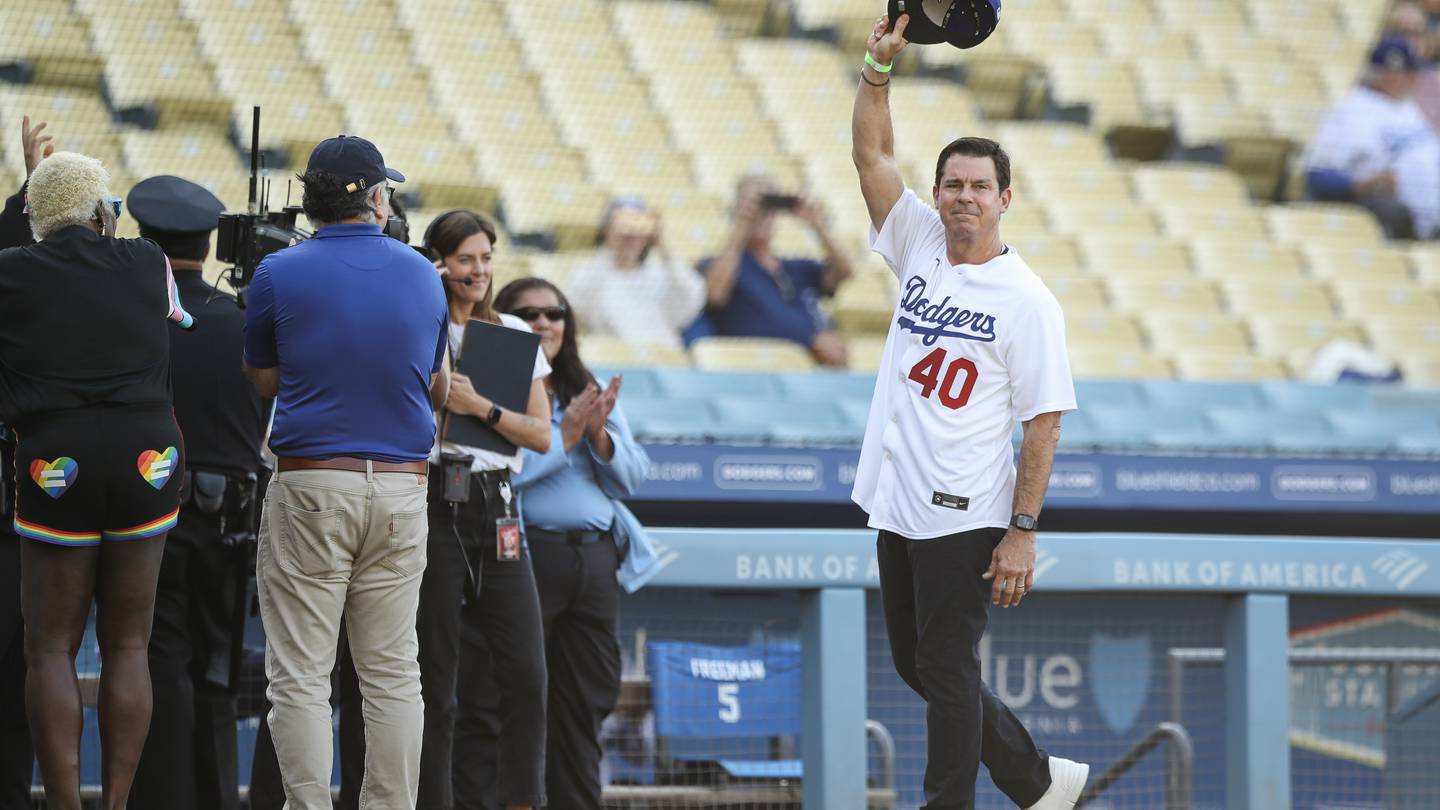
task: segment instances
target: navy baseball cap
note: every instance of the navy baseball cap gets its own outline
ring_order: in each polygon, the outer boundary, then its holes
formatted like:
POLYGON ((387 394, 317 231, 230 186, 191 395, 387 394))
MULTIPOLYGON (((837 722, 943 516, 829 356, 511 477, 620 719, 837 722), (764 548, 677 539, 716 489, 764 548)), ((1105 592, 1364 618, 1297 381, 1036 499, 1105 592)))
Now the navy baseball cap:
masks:
POLYGON ((368 140, 355 136, 340 135, 323 141, 313 149, 307 165, 307 172, 321 170, 336 174, 347 192, 354 192, 372 187, 386 179, 396 182, 405 182, 404 174, 386 166, 378 148, 368 140))
POLYGON ((1002 0, 888 0, 888 14, 892 27, 902 14, 908 14, 910 19, 904 35, 907 41, 918 44, 934 44, 945 42, 962 49, 975 47, 988 38, 998 25, 1002 0))
POLYGON ((1410 41, 1403 36, 1390 36, 1382 39, 1372 50, 1369 63, 1372 67, 1392 71, 1416 71, 1420 66, 1420 58, 1410 41))
POLYGON ((175 176, 163 175, 145 179, 134 186, 127 197, 127 208, 143 229, 176 234, 207 234, 216 228, 225 205, 212 193, 198 184, 175 176))

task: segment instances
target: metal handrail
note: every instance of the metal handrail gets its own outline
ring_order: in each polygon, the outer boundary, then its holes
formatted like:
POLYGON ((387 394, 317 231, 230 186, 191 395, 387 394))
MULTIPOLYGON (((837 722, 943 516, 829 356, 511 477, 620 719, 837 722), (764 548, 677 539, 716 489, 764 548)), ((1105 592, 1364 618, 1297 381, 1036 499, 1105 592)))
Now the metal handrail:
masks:
POLYGON ((865 723, 865 729, 867 736, 874 740, 880 752, 881 764, 881 789, 894 792, 895 788, 895 766, 896 750, 894 741, 892 736, 886 727, 877 720, 867 719, 865 723))
POLYGON ((1190 736, 1183 726, 1169 722, 1162 722, 1115 762, 1100 776, 1092 780, 1075 804, 1075 810, 1079 810, 1095 799, 1162 742, 1168 741, 1171 746, 1165 800, 1165 810, 1191 810, 1192 804, 1194 751, 1190 736))

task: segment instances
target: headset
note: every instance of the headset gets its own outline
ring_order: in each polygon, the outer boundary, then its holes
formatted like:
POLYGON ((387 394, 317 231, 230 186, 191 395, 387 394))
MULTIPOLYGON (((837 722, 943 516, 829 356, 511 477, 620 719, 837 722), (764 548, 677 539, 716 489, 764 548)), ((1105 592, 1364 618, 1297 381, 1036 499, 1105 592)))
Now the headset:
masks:
MULTIPOLYGON (((477 224, 482 226, 481 231, 493 231, 497 230, 491 223, 479 214, 468 209, 450 209, 436 216, 428 225, 422 238, 422 250, 435 261, 439 261, 444 258, 436 256, 431 244, 431 239, 434 229, 443 222, 454 216, 459 216, 463 215, 471 217, 477 224)), ((445 276, 443 280, 448 283, 466 286, 472 286, 477 283, 471 277, 459 278, 452 278, 445 276)))

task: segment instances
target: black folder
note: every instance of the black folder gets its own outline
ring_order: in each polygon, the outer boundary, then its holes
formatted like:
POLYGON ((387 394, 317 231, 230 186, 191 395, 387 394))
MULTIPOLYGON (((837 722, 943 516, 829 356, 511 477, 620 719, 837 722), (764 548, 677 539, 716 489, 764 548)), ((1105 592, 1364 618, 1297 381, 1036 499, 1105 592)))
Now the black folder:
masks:
MULTIPOLYGON (((534 333, 471 319, 466 326, 456 370, 468 377, 476 391, 507 411, 525 413, 528 409, 529 398, 540 337, 534 333)), ((445 441, 509 455, 515 453, 516 447, 480 418, 467 415, 447 413, 445 441)))

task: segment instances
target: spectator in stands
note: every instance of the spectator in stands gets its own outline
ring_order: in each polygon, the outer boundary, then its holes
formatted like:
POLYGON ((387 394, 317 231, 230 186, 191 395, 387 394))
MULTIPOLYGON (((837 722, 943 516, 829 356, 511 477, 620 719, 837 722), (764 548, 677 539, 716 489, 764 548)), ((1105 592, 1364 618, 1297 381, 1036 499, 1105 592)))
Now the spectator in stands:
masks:
POLYGON ((1354 201, 1372 210, 1392 238, 1431 238, 1440 224, 1440 142, 1412 97, 1421 60, 1410 40, 1399 36, 1389 36, 1379 42, 1372 52, 1364 83, 1345 96, 1325 115, 1304 159, 1307 187, 1313 199, 1354 201))
POLYGON ((656 572, 658 559, 641 525, 619 499, 632 495, 644 477, 650 460, 634 438, 617 402, 622 380, 616 375, 602 391, 579 356, 575 314, 561 292, 545 279, 529 278, 509 283, 497 297, 497 308, 526 320, 541 337, 541 346, 553 369, 546 386, 553 403, 552 436, 548 453, 525 452, 524 466, 516 481, 541 607, 548 672, 546 791, 552 808, 601 808, 601 725, 617 704, 621 681, 621 660, 617 631, 621 592, 633 592, 656 572))
POLYGON ((721 253, 700 263, 706 282, 706 317, 718 335, 788 339, 808 347, 823 366, 846 367, 848 356, 845 340, 835 331, 819 308, 820 297, 833 295, 854 272, 849 257, 830 235, 822 206, 815 200, 775 194, 772 180, 765 175, 749 175, 739 180, 733 212, 733 230, 721 253), (772 245, 777 215, 782 212, 793 214, 812 229, 825 251, 825 260, 783 259, 773 254, 772 245))
POLYGON ((579 268, 569 287, 575 315, 583 321, 589 334, 623 339, 629 342, 682 346, 681 332, 701 311, 705 298, 705 281, 688 264, 672 259, 662 241, 660 216, 637 197, 623 197, 613 200, 606 209, 602 225, 602 241, 593 259, 579 268))

